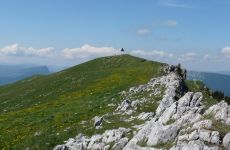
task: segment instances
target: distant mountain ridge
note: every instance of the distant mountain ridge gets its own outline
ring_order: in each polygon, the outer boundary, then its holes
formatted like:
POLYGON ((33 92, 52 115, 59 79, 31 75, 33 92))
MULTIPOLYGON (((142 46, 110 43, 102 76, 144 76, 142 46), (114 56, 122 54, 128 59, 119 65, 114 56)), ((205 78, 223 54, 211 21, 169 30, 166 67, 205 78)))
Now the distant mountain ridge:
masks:
POLYGON ((50 72, 47 66, 38 66, 20 65, 0 65, 0 85, 2 85, 12 83, 28 77, 30 77, 34 75, 45 75, 50 73, 50 72))
POLYGON ((230 71, 220 71, 217 73, 225 75, 230 75, 230 71))
POLYGON ((210 73, 204 72, 192 71, 188 71, 187 76, 188 80, 200 80, 204 82, 207 86, 213 90, 216 90, 224 92, 226 96, 230 96, 230 87, 229 89, 230 81, 230 75, 226 75, 219 73, 210 73))

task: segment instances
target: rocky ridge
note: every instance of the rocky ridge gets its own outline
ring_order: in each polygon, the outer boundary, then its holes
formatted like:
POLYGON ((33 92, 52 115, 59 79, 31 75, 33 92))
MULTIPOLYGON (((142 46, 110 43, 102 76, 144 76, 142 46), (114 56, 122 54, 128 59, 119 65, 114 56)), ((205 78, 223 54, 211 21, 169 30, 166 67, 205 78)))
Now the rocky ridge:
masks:
MULTIPOLYGON (((75 137, 68 140, 63 145, 59 145, 54 148, 56 150, 86 150, 90 149, 95 150, 107 150, 111 149, 118 150, 161 150, 165 149, 176 150, 213 150, 230 149, 230 129, 227 134, 220 131, 215 128, 214 121, 218 121, 225 125, 230 125, 230 107, 227 103, 223 101, 206 109, 203 103, 203 94, 200 92, 191 92, 184 90, 184 75, 179 75, 177 72, 178 68, 174 66, 171 66, 164 69, 166 73, 164 76, 152 79, 146 84, 135 87, 131 87, 128 91, 124 91, 120 93, 123 97, 123 101, 117 105, 115 111, 111 114, 106 114, 101 117, 96 116, 93 118, 95 128, 103 128, 103 121, 112 116, 117 115, 125 121, 130 123, 134 120, 142 120, 141 124, 130 124, 130 127, 122 127, 115 129, 110 129, 101 134, 96 134, 90 137, 80 134, 75 137), (150 105, 157 105, 157 109, 151 111, 146 113, 145 109, 139 109, 150 105), (160 100, 156 100, 157 96, 161 98, 160 100)), ((108 119, 106 123, 111 122, 108 119)))

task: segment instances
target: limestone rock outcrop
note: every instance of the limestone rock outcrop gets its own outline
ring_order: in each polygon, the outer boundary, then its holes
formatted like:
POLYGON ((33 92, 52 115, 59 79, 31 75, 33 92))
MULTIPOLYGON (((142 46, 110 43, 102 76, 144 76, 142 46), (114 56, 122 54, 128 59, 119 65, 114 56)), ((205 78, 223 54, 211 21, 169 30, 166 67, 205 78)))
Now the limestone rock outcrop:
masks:
POLYGON ((214 118, 217 120, 227 124, 228 125, 230 125, 230 106, 228 106, 228 104, 226 102, 222 101, 221 102, 215 105, 214 105, 208 109, 205 113, 206 115, 210 114, 208 115, 214 115, 214 118))
MULTIPOLYGON (((107 150, 111 149, 118 150, 164 150, 168 149, 173 150, 220 150, 224 148, 230 150, 230 133, 225 133, 218 131, 214 124, 216 120, 226 125, 230 125, 230 107, 227 103, 223 101, 214 105, 209 108, 206 108, 203 103, 204 98, 202 91, 198 92, 190 92, 184 90, 184 76, 178 75, 177 71, 177 67, 170 66, 165 69, 167 74, 161 77, 153 78, 146 84, 140 85, 135 87, 131 87, 128 91, 123 91, 119 93, 125 98, 118 104, 114 104, 110 106, 116 106, 112 115, 116 115, 121 118, 126 118, 121 121, 128 123, 130 122, 130 127, 126 128, 122 127, 115 129, 106 130, 101 134, 96 134, 89 137, 80 134, 74 138, 70 138, 63 145, 59 145, 54 148, 56 150, 107 150), (146 111, 141 107, 149 107, 149 105, 157 105, 158 105, 155 111, 146 111), (133 97, 139 94, 148 96, 146 97, 133 97), (155 100, 156 96, 161 96, 161 100, 155 100), (211 116, 211 118, 205 118, 205 116, 211 116), (138 122, 143 124, 134 125, 138 122)), ((94 127, 101 126, 104 119, 103 117, 94 117, 94 127)))

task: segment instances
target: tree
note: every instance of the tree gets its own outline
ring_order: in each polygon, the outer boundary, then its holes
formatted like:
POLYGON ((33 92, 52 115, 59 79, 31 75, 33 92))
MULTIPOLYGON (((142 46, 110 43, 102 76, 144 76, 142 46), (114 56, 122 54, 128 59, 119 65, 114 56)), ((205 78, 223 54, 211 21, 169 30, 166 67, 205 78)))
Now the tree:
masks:
POLYGON ((212 94, 213 98, 220 100, 223 100, 225 97, 223 92, 219 91, 214 91, 212 94))
POLYGON ((181 68, 181 64, 179 62, 178 67, 180 70, 181 68))
POLYGON ((187 70, 185 68, 184 73, 184 79, 187 79, 187 70))
POLYGON ((124 52, 124 49, 123 48, 119 51, 124 52))
POLYGON ((225 96, 225 100, 229 105, 230 103, 230 97, 229 96, 225 96))
POLYGON ((183 72, 182 71, 181 64, 179 63, 176 68, 176 71, 179 76, 183 77, 183 72))

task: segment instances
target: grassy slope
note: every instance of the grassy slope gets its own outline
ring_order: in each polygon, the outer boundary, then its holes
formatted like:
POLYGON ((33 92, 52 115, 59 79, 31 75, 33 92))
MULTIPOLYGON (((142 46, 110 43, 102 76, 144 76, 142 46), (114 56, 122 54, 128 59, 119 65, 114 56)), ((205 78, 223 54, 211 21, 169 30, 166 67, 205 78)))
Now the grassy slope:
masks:
POLYGON ((39 76, 31 78, 6 86, 0 87, 0 149, 24 149, 28 147, 31 149, 51 149, 57 144, 61 143, 70 137, 74 137, 77 133, 82 132, 89 134, 95 133, 94 129, 85 131, 79 123, 83 120, 89 120, 98 115, 111 111, 107 104, 112 103, 118 103, 120 99, 117 93, 123 90, 127 90, 129 87, 147 82, 151 77, 160 75, 159 68, 165 64, 163 64, 142 59, 127 55, 123 55, 119 56, 99 58, 54 74, 46 76, 39 76), (41 134, 38 136, 33 136, 37 132, 41 134), (114 101, 110 100, 115 97, 114 101))

